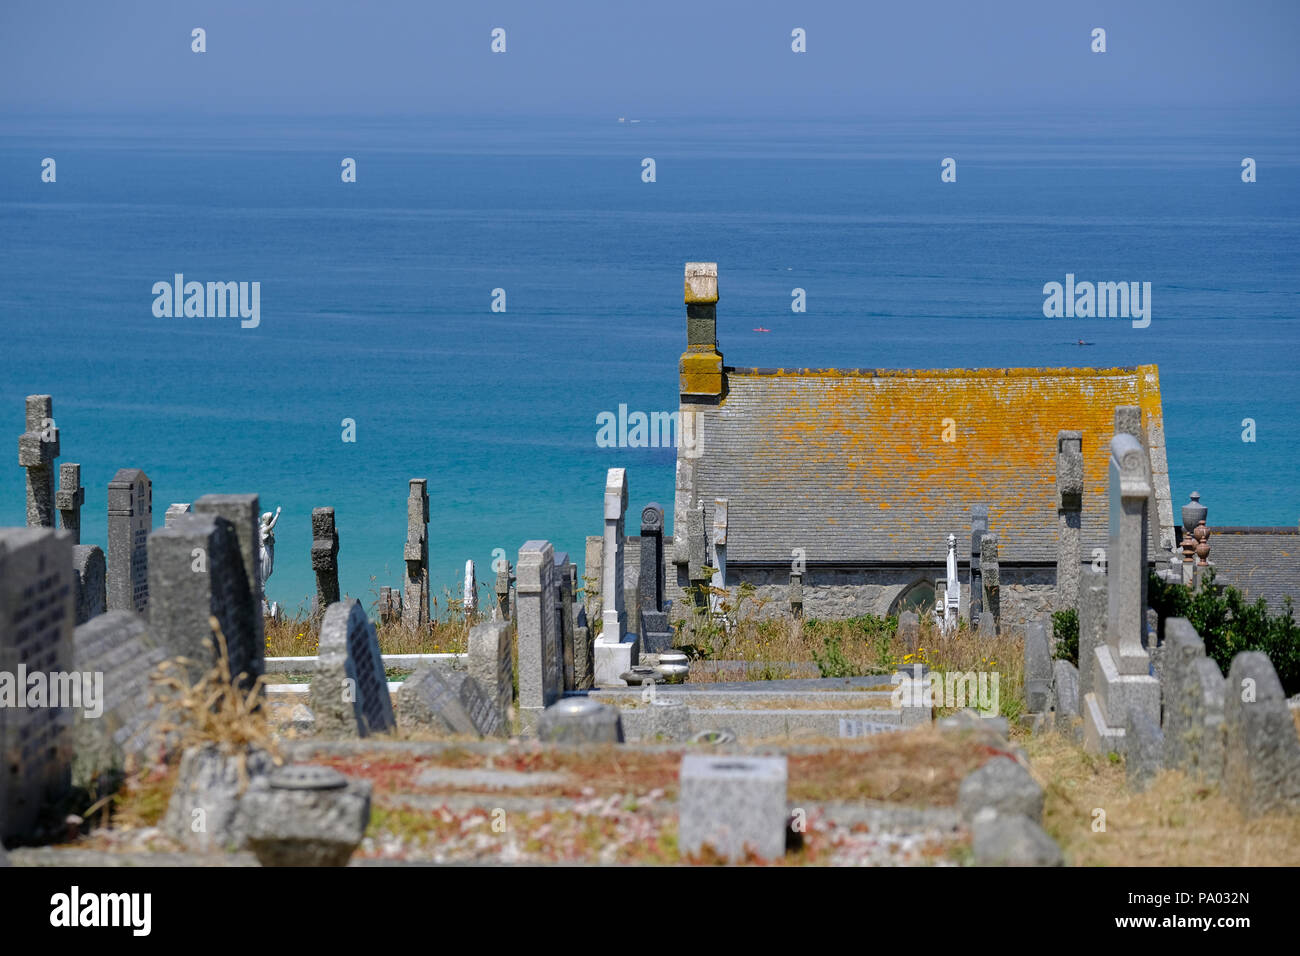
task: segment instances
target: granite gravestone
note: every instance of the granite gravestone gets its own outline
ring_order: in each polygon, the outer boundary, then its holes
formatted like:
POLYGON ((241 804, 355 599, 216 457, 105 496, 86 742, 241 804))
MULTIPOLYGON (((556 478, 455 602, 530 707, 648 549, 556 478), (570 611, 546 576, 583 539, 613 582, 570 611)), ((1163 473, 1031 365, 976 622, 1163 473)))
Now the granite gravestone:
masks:
POLYGON ((73 659, 76 672, 102 675, 101 713, 93 718, 78 710, 75 714, 75 756, 73 764, 73 784, 105 792, 137 760, 147 754, 154 741, 152 727, 160 708, 151 698, 151 675, 166 656, 165 649, 151 638, 144 620, 132 612, 111 610, 75 628, 73 659))
POLYGON ((560 698, 563 688, 563 676, 558 617, 556 611, 554 553, 552 545, 547 541, 533 540, 525 543, 520 550, 516 567, 516 589, 519 677, 519 697, 521 729, 532 732, 542 711, 560 698))
POLYGON ((322 736, 363 737, 389 731, 395 727, 395 718, 380 649, 375 629, 356 598, 331 604, 325 611, 321 626, 317 663, 310 686, 310 708, 316 719, 316 732, 322 736))
POLYGON ((425 730, 438 734, 484 736, 500 736, 502 729, 499 720, 499 711, 474 678, 466 672, 445 670, 431 664, 421 667, 403 681, 396 695, 396 707, 402 727, 425 730))
POLYGON ((244 569, 245 577, 254 596, 255 612, 255 627, 259 642, 265 642, 263 608, 265 604, 262 588, 261 545, 259 499, 257 494, 211 494, 202 496, 193 503, 193 513, 219 515, 231 523, 236 533, 240 556, 244 569))
POLYGON ((73 708, 51 704, 88 704, 80 698, 85 685, 73 671, 74 589, 70 534, 36 527, 0 529, 0 673, 13 680, 12 694, 23 693, 22 707, 13 699, 0 709, 0 841, 28 832, 48 801, 59 798, 68 788, 73 748, 73 708), (47 692, 33 698, 33 686, 20 675, 47 674, 47 692))
POLYGON ((490 621, 478 624, 471 628, 468 641, 469 673, 479 685, 494 708, 496 725, 501 736, 509 736, 509 711, 513 698, 513 675, 512 646, 509 623, 505 621, 490 621))
POLYGON ((1216 663, 1206 655, 1204 643, 1190 622, 1182 618, 1170 618, 1165 623, 1165 641, 1163 651, 1162 695, 1163 699, 1162 720, 1165 765, 1212 784, 1220 783, 1224 766, 1223 735, 1225 692, 1224 678, 1216 663))
POLYGON ((1274 812, 1294 812, 1300 809, 1300 743, 1285 693, 1268 656, 1258 651, 1244 651, 1233 657, 1225 686, 1224 709, 1224 766, 1221 791, 1248 817, 1274 812))
POLYGON ((75 604, 75 622, 79 625, 84 623, 106 611, 106 566, 103 552, 97 546, 73 545, 73 565, 76 597, 75 604))
POLYGON ((152 497, 151 482, 142 470, 136 469, 120 469, 108 485, 108 504, 107 605, 110 610, 127 610, 142 614, 147 612, 149 600, 149 578, 147 550, 147 540, 152 528, 152 497))
POLYGON ((235 526, 220 514, 194 514, 178 517, 171 528, 158 529, 147 537, 150 598, 148 613, 150 636, 166 649, 168 658, 183 657, 191 662, 185 670, 194 682, 217 663, 219 650, 209 619, 215 617, 226 645, 231 677, 248 689, 264 671, 265 645, 257 627, 261 611, 248 580, 235 526))

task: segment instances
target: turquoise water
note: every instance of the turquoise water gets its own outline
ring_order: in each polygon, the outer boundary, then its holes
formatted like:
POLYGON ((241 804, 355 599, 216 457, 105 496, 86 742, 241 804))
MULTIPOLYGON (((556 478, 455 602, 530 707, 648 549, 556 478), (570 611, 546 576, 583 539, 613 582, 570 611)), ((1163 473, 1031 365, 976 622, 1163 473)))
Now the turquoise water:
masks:
MULTIPOLYGON (((488 582, 494 548, 512 555, 527 538, 547 538, 581 562, 584 536, 600 532, 604 470, 627 466, 633 512, 652 499, 672 510, 674 451, 597 447, 600 411, 674 411, 678 357, 685 347, 682 262, 715 259, 720 266, 719 343, 730 365, 859 367, 1036 366, 1159 364, 1175 505, 1199 490, 1214 524, 1289 524, 1300 518, 1300 322, 1300 138, 1292 113, 1167 113, 1123 117, 1036 114, 778 123, 591 119, 349 121, 146 118, 9 117, 0 122, 0 408, 12 442, 23 429, 23 396, 52 392, 63 455, 84 468, 83 540, 104 545, 107 482, 119 467, 142 467, 154 481, 155 525, 169 504, 217 491, 258 491, 264 508, 283 507, 270 597, 294 607, 314 589, 309 559, 311 507, 337 508, 342 588, 361 598, 400 580, 408 478, 429 478, 434 593, 456 588, 466 557, 488 582), (1070 273, 1083 280, 1152 282, 1153 320, 1145 330, 1119 319, 1044 319, 1042 285, 1070 273), (261 282, 261 326, 242 330, 237 319, 154 318, 152 284, 181 272, 190 280, 261 282), (1258 160, 1258 183, 1240 182, 1241 157, 1258 160), (939 182, 944 156, 958 159, 957 184, 939 182), (358 160, 358 182, 340 183, 342 157, 358 160), (57 184, 39 182, 44 156, 57 159, 57 184), (808 312, 790 312, 792 288, 807 290, 808 312), (657 183, 641 182, 642 158, 656 159, 657 183), (507 312, 491 312, 492 289, 506 289, 507 312), (342 442, 342 419, 355 419, 357 442, 342 442), (1257 442, 1241 442, 1244 418, 1255 419, 1257 442)), ((0 472, 0 526, 24 522, 23 475, 14 458, 0 472)))

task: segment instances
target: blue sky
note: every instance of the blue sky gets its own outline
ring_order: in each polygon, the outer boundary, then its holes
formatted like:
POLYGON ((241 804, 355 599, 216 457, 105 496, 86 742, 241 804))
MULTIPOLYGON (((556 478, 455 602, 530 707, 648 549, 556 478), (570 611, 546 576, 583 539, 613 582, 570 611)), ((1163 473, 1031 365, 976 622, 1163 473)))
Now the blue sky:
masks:
POLYGON ((1298 102, 1300 3, 1295 0, 1153 0, 1079 3, 1054 0, 932 0, 904 3, 731 0, 644 2, 439 2, 435 0, 4 0, 0 5, 0 112, 360 114, 819 116, 905 111, 1278 106, 1298 102), (790 32, 795 26, 807 30, 808 53, 791 53, 790 32), (1092 28, 1106 28, 1108 51, 1097 55, 1089 49, 1092 28), (207 53, 190 52, 190 30, 207 29, 207 53), (507 53, 490 53, 490 30, 507 30, 507 53))

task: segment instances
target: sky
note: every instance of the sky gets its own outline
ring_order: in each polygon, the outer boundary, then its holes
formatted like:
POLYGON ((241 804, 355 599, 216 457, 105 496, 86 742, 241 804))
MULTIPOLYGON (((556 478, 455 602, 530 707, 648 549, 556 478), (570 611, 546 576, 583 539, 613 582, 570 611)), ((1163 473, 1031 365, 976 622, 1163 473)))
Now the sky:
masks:
POLYGON ((1055 0, 929 0, 901 3, 740 0, 449 2, 426 0, 0 0, 0 113, 348 114, 726 116, 836 116, 908 111, 1280 106, 1298 103, 1300 4, 1297 0, 1104 0, 1084 3, 1055 0), (207 52, 191 52, 191 29, 206 30, 207 52), (806 30, 807 53, 791 52, 791 30, 806 30), (1090 50, 1095 27, 1106 29, 1106 53, 1090 50), (506 52, 491 52, 492 29, 505 29, 506 52))

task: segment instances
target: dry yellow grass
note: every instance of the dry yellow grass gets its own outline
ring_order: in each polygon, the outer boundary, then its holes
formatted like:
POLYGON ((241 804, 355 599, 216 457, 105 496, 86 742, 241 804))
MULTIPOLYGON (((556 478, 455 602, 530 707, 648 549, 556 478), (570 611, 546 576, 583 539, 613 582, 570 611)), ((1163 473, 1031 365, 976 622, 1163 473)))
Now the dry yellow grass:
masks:
POLYGON ((1044 827, 1058 841, 1070 864, 1085 866, 1300 866, 1300 814, 1274 814, 1252 819, 1243 817, 1219 791, 1172 770, 1160 774, 1146 792, 1132 792, 1126 787, 1123 764, 1087 754, 1060 734, 1046 734, 1024 740, 1036 778, 1046 786, 1044 827), (1104 812, 1105 832, 1093 831, 1098 809, 1104 812))
MULTIPOLYGON (((462 616, 433 622, 424 628, 406 628, 397 623, 377 625, 377 633, 382 653, 392 654, 439 653, 463 653, 467 650, 469 630, 479 618, 469 619, 462 616)), ((271 657, 314 656, 318 653, 320 621, 306 616, 265 621, 265 655, 271 657)))
POLYGON ((898 635, 880 621, 847 620, 814 622, 781 617, 761 618, 765 604, 743 598, 731 616, 731 626, 678 639, 680 644, 691 644, 706 653, 707 659, 745 662, 744 671, 709 672, 695 667, 690 676, 691 683, 792 678, 790 662, 826 662, 834 652, 844 672, 859 675, 892 673, 895 669, 921 662, 937 672, 986 672, 998 674, 1001 712, 1014 722, 1023 708, 1023 638, 1006 631, 995 638, 980 638, 964 625, 945 636, 928 616, 921 618, 919 648, 911 654, 898 635))

